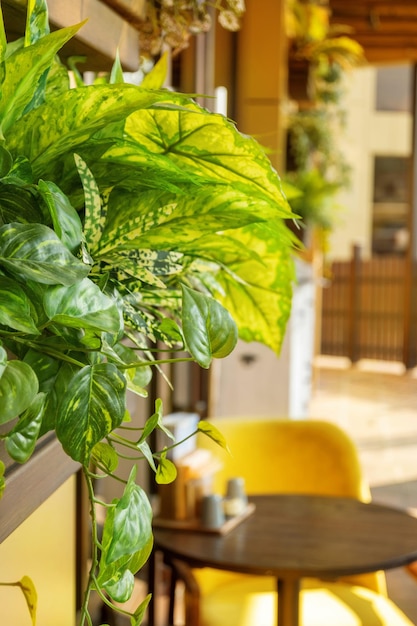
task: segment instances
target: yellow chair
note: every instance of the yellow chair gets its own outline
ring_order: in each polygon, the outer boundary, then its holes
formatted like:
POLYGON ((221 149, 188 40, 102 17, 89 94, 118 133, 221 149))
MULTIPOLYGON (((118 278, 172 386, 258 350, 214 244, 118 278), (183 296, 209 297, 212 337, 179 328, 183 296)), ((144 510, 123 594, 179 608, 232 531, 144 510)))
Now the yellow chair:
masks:
MULTIPOLYGON (((210 449, 222 462, 222 468, 216 476, 214 490, 222 495, 227 478, 244 476, 248 494, 299 493, 353 497, 365 501, 370 501, 370 491, 363 478, 355 446, 343 431, 331 423, 313 420, 293 420, 232 417, 211 420, 225 436, 231 452, 227 453, 205 436, 199 435, 197 446, 210 449)), ((208 568, 190 570, 184 563, 175 561, 173 565, 175 572, 174 578, 182 578, 185 583, 185 604, 186 626, 274 626, 277 612, 276 580, 272 577, 247 575, 208 568)), ((303 580, 300 604, 301 626, 414 626, 386 595, 385 577, 383 571, 340 579, 332 582, 313 579, 303 580)))

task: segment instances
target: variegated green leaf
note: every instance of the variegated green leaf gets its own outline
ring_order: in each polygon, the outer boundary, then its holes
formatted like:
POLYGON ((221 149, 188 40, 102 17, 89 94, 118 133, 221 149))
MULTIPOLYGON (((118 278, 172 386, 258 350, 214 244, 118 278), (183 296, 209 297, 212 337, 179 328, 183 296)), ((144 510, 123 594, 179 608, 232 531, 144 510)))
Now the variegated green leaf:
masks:
POLYGON ((84 225, 84 236, 91 252, 100 240, 105 225, 106 217, 106 210, 107 204, 102 204, 98 187, 91 171, 83 159, 75 153, 74 157, 78 172, 82 182, 84 193, 85 210, 84 225))
POLYGON ((73 256, 68 249, 60 240, 53 230, 41 224, 21 224, 15 223, 3 225, 0 229, 0 267, 3 266, 7 271, 24 281, 30 280, 44 284, 57 285, 55 284, 70 285, 86 276, 90 272, 90 267, 86 265, 73 256))
POLYGON ((1 208, 0 217, 0 226, 7 223, 19 222, 23 223, 43 222, 43 216, 39 207, 39 202, 34 193, 29 189, 20 185, 12 184, 0 185, 0 204, 1 208))
POLYGON ((230 272, 222 271, 216 276, 222 289, 216 295, 230 313, 238 325, 240 337, 247 341, 256 341, 268 346, 278 354, 280 351, 288 319, 291 311, 292 289, 295 279, 293 259, 290 254, 291 249, 290 245, 284 245, 287 235, 281 223, 273 223, 264 226, 256 225, 243 229, 234 236, 243 248, 257 250, 257 255, 228 264, 230 272), (236 282, 235 275, 242 279, 236 282))
POLYGON ((130 570, 126 569, 117 580, 111 579, 103 584, 103 587, 109 596, 113 601, 123 603, 130 599, 132 595, 134 587, 134 576, 130 570))
POLYGON ((102 363, 91 366, 87 366, 80 370, 71 380, 67 380, 65 393, 60 402, 57 412, 56 433, 66 453, 75 460, 83 464, 88 464, 93 447, 122 422, 125 414, 125 403, 126 381, 124 377, 114 364, 102 363))
POLYGON ((35 335, 40 333, 32 316, 30 302, 29 298, 22 287, 16 281, 0 275, 0 325, 6 326, 22 332, 35 335))
POLYGON ((105 554, 105 562, 109 564, 124 556, 133 554, 142 549, 147 545, 152 534, 152 510, 147 496, 143 489, 135 483, 136 469, 135 466, 131 472, 129 479, 122 496, 114 509, 114 516, 112 522, 112 538, 105 554))
POLYGON ((18 360, 13 360, 7 362, 0 379, 0 424, 5 423, 16 417, 30 406, 38 392, 38 380, 32 368, 27 364, 18 360))
POLYGON ((82 240, 82 224, 78 214, 71 204, 68 198, 55 183, 40 180, 38 184, 39 193, 46 205, 51 216, 54 230, 62 242, 71 252, 75 253, 80 247, 82 240))
POLYGON ((45 311, 50 320, 61 325, 73 328, 90 328, 94 330, 106 332, 117 335, 122 331, 123 327, 118 307, 113 300, 102 292, 98 286, 89 279, 86 278, 70 286, 58 286, 48 289, 44 298, 44 305, 45 311))
POLYGON ((25 36, 25 46, 28 46, 34 43, 46 35, 50 32, 48 16, 48 8, 45 0, 28 0, 25 36))
POLYGON ((222 358, 228 355, 236 346, 238 334, 236 324, 227 310, 218 302, 212 298, 183 286, 183 307, 182 314, 183 330, 188 349, 199 365, 205 368, 209 367, 213 357, 222 358))
POLYGON ((126 133, 151 152, 165 155, 178 165, 192 172, 201 179, 210 179, 214 182, 243 183, 251 189, 253 194, 259 198, 267 198, 275 204, 277 212, 283 217, 289 217, 291 213, 289 206, 282 193, 279 179, 263 149, 253 138, 237 133, 234 125, 223 116, 211 114, 196 107, 188 110, 171 111, 154 109, 132 114, 128 119, 126 125, 126 133))
MULTIPOLYGON (((167 92, 146 90, 129 84, 117 85, 94 85, 71 90, 57 98, 49 100, 44 104, 26 115, 13 125, 13 133, 7 134, 7 144, 11 152, 21 154, 28 157, 32 163, 36 176, 51 179, 50 172, 55 171, 55 166, 62 167, 60 161, 65 154, 82 153, 78 151, 78 146, 84 146, 92 136, 102 129, 122 120, 134 111, 168 100, 167 92)), ((170 100, 181 102, 185 100, 182 96, 170 96, 170 100)))
POLYGON ((145 518, 144 524, 146 528, 147 540, 144 546, 135 552, 124 555, 109 564, 106 559, 110 547, 115 538, 114 528, 116 508, 120 501, 118 498, 112 501, 112 506, 108 508, 105 522, 103 530, 103 535, 101 545, 101 555, 99 567, 98 582, 99 588, 118 581, 125 571, 130 571, 133 575, 144 565, 149 557, 153 544, 153 536, 149 529, 148 525, 151 521, 146 521, 146 517, 149 513, 146 506, 142 512, 145 518))
POLYGON ((253 197, 239 187, 231 188, 224 184, 213 185, 209 188, 196 189, 191 195, 181 194, 175 197, 167 193, 151 191, 143 193, 136 197, 124 191, 115 191, 110 195, 107 225, 100 244, 100 256, 106 255, 115 250, 119 251, 137 248, 144 249, 171 249, 181 250, 184 245, 190 244, 195 247, 198 239, 208 233, 214 233, 276 217, 276 209, 264 200, 253 197))
POLYGON ((27 461, 34 451, 39 434, 42 421, 43 411, 46 399, 45 394, 39 393, 26 411, 21 416, 16 425, 8 434, 6 438, 6 449, 10 457, 18 463, 23 463, 27 461))
POLYGON ((5 76, 2 86, 2 97, 0 101, 0 108, 1 130, 5 136, 12 128, 35 96, 39 81, 50 66, 58 50, 77 32, 81 25, 77 25, 53 32, 27 47, 18 49, 6 61, 5 76))

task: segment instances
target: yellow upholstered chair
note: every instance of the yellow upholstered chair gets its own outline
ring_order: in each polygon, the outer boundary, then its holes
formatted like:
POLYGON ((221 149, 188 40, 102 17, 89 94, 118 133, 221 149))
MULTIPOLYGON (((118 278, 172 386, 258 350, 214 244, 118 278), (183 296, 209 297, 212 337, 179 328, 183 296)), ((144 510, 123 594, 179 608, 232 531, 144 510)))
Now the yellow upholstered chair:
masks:
MULTIPOLYGON (((328 422, 312 420, 292 420, 232 417, 211 420, 225 436, 231 455, 203 435, 199 435, 198 446, 210 449, 222 461, 222 468, 216 476, 214 490, 222 494, 228 477, 244 476, 248 494, 295 493, 347 496, 366 501, 370 500, 370 491, 363 478, 354 443, 342 430, 328 422)), ((273 626, 277 612, 276 580, 272 577, 247 575, 207 568, 189 570, 184 564, 177 561, 174 565, 176 575, 185 581, 185 602, 186 626, 273 626)), ((333 582, 310 579, 302 581, 300 612, 302 626, 412 626, 412 622, 387 598, 384 572, 376 572, 341 579, 333 582)))

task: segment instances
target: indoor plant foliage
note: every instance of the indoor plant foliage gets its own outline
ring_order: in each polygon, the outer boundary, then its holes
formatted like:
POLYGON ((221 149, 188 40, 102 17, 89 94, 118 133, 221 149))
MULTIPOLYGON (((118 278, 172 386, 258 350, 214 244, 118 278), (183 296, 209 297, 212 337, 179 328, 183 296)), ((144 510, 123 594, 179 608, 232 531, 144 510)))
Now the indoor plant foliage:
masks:
MULTIPOLYGON (((87 605, 90 593, 95 589, 107 604, 126 601, 132 593, 134 575, 148 559, 152 544, 151 511, 146 494, 135 481, 137 460, 146 459, 160 482, 173 480, 175 472, 164 451, 152 452, 147 440, 154 429, 163 427, 160 401, 133 443, 121 435, 127 420, 126 391, 146 396, 146 388, 159 362, 153 358, 155 342, 164 343, 169 353, 186 350, 201 367, 209 368, 212 358, 228 355, 238 339, 261 341, 279 353, 291 302, 293 238, 283 221, 293 216, 281 191, 279 179, 257 142, 240 134, 228 120, 198 107, 190 98, 161 89, 161 70, 158 66, 140 87, 124 84, 120 68, 116 62, 110 83, 69 88, 68 73, 55 55, 81 24, 50 33, 45 0, 29 0, 25 38, 8 44, 4 28, 0 26, 0 421, 6 452, 20 464, 28 461, 40 436, 53 430, 66 453, 82 466, 91 502, 92 528, 92 566, 79 624, 92 624, 87 605), (108 504, 102 539, 98 541, 93 474, 117 476, 118 454, 132 456, 132 471, 122 497, 108 504)), ((147 602, 130 615, 132 625, 140 624, 147 602)), ((201 423, 198 428, 222 443, 221 435, 201 423)))

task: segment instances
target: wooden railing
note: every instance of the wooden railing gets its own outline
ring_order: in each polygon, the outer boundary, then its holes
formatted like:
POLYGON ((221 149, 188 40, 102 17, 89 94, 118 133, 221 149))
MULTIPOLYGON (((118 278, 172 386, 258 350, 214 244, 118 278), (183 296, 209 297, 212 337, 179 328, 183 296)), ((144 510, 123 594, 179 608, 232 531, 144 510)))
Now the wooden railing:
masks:
POLYGON ((417 365, 417 348, 416 331, 417 323, 416 302, 417 290, 416 267, 411 265, 407 258, 398 256, 381 256, 366 260, 361 259, 359 247, 355 247, 350 261, 333 263, 328 286, 323 289, 322 308, 321 349, 322 354, 348 357, 353 363, 364 358, 403 362, 408 368, 417 365))

